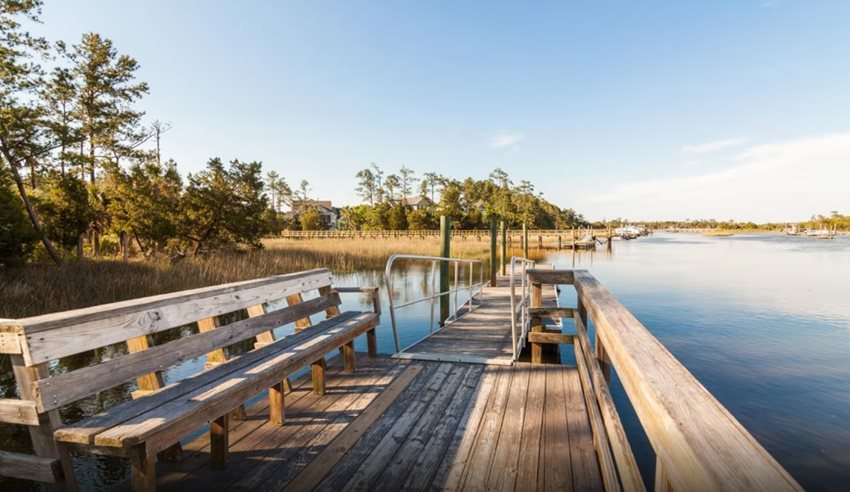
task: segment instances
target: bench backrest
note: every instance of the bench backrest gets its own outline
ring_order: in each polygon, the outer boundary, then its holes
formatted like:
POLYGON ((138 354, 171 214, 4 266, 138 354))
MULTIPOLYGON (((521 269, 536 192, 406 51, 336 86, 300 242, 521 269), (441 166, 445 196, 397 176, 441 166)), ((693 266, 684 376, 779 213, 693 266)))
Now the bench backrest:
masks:
POLYGON ((179 292, 18 320, 0 321, 0 353, 20 354, 26 367, 43 366, 51 361, 123 342, 128 344, 129 352, 101 363, 53 375, 40 371, 41 379, 33 381, 29 392, 39 413, 48 411, 138 378, 143 378, 175 365, 253 337, 270 332, 276 328, 305 318, 312 314, 335 309, 340 303, 339 296, 331 288, 331 274, 326 268, 179 292), (201 325, 198 333, 148 348, 145 336, 197 322, 201 325), (287 308, 267 312, 261 307, 266 303, 294 297, 318 289, 320 296, 301 303, 291 303, 287 308), (215 321, 215 317, 247 309, 251 317, 220 326, 215 321), (142 347, 133 347, 140 339, 142 347))

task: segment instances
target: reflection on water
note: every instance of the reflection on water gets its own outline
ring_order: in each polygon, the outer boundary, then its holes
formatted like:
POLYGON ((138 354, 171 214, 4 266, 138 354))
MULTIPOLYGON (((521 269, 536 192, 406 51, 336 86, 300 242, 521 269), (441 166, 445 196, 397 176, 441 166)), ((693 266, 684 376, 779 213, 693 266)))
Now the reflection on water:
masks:
MULTIPOLYGON (((711 238, 688 234, 661 234, 632 241, 615 242, 612 253, 603 247, 595 252, 552 252, 545 260, 559 267, 588 269, 682 362, 807 489, 850 489, 850 346, 850 237, 827 241, 785 236, 747 235, 711 238)), ((394 277, 396 303, 428 296, 434 278, 430 263, 399 264, 394 277)), ((615 375, 612 390, 647 482, 651 484, 654 462, 650 447, 615 375)), ((81 481, 91 489, 114 483, 127 475, 127 465, 119 460, 83 455, 76 462, 81 481)), ((378 331, 378 345, 381 353, 393 353, 394 346, 382 270, 335 276, 337 286, 380 285, 384 312, 378 331)), ((129 383, 61 409, 64 421, 72 422, 128 399, 136 384, 129 383)), ((425 302, 399 309, 401 347, 410 345, 429 333, 431 305, 425 302)), ((64 371, 120 356, 126 350, 122 344, 62 360, 53 370, 64 371)), ((203 369, 204 356, 168 370, 165 381, 172 382, 203 369)), ((343 310, 371 310, 372 302, 368 294, 342 294, 343 310)), ((193 325, 158 334, 154 343, 163 343, 196 330, 193 325)), ((26 432, 14 431, 2 448, 28 447, 26 432)), ((0 388, 8 397, 13 384, 7 367, 0 371, 0 388)), ((575 291, 563 287, 561 305, 575 306, 575 291)), ((250 340, 232 348, 235 354, 251 349, 250 340)), ((367 350, 362 336, 354 343, 358 352, 367 350)), ((293 332, 291 325, 275 330, 278 336, 293 332)), ((468 271, 459 274, 460 286, 468 285, 468 271)), ((458 296, 458 305, 468 300, 463 291, 458 296)), ((563 360, 574 360, 566 347, 563 360)), ((225 323, 245 315, 239 312, 225 323)))

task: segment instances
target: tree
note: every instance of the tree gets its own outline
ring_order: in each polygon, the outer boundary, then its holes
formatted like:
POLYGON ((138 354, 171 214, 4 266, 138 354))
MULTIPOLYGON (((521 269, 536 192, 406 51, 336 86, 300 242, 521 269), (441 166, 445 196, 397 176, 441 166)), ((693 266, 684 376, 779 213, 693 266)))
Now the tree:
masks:
POLYGON ((412 195, 412 186, 420 180, 415 177, 415 172, 411 169, 407 168, 406 166, 402 166, 400 170, 401 180, 400 186, 402 198, 408 197, 412 195))
POLYGON ((407 214, 407 224, 409 230, 430 230, 437 229, 439 226, 438 218, 432 213, 432 209, 418 209, 416 210, 410 210, 407 214))
POLYGON ((34 37, 20 27, 19 17, 38 23, 42 0, 0 0, 0 155, 8 167, 33 227, 40 236, 42 243, 54 263, 61 263, 62 259, 47 235, 28 195, 19 171, 22 166, 42 157, 51 147, 46 130, 44 106, 38 93, 43 84, 42 69, 33 59, 46 54, 48 45, 44 38, 34 37))
POLYGON ((77 109, 75 103, 78 98, 78 90, 70 69, 66 67, 56 67, 53 71, 51 78, 48 82, 44 91, 44 98, 47 105, 48 115, 47 125, 57 141, 59 148, 57 158, 61 175, 65 174, 67 164, 83 167, 82 155, 74 150, 74 146, 82 141, 81 129, 76 118, 77 109))
POLYGON ((89 190, 84 182, 75 176, 68 174, 55 177, 49 185, 44 187, 34 198, 38 212, 44 219, 45 231, 53 237, 63 249, 70 251, 77 247, 80 236, 88 229, 89 225, 94 218, 95 211, 92 205, 89 190))
POLYGON ((435 192, 438 186, 442 185, 445 181, 445 178, 441 175, 437 173, 433 172, 427 172, 423 174, 422 187, 422 194, 426 194, 426 190, 430 190, 430 197, 431 201, 436 203, 435 200, 435 192))
POLYGON ((252 247, 260 247, 259 241, 265 229, 265 224, 262 213, 268 206, 267 196, 263 193, 262 170, 261 162, 249 163, 233 160, 227 169, 218 157, 207 162, 207 169, 196 174, 188 176, 188 185, 184 194, 181 230, 184 237, 193 243, 193 253, 198 253, 202 248, 209 247, 216 248, 243 244, 252 247))
POLYGON ((119 229, 130 233, 141 251, 153 253, 168 241, 177 237, 180 220, 182 193, 182 181, 175 162, 171 159, 164 166, 152 161, 142 162, 134 164, 125 172, 117 174, 109 211, 119 229))
POLYGON ((398 176, 394 174, 390 174, 385 178, 384 184, 390 203, 395 199, 395 190, 399 189, 401 185, 401 182, 398 176))
POLYGON ((22 265, 32 252, 38 240, 38 234, 29 222, 21 200, 12 190, 11 181, 5 172, 0 169, 0 268, 22 265))
POLYGON ((151 125, 151 134, 155 139, 155 155, 156 163, 162 165, 161 156, 161 139, 162 135, 171 129, 172 125, 169 123, 164 123, 156 119, 151 125))
POLYGON ((494 184, 496 184, 502 188, 505 189, 509 188, 512 183, 509 178, 508 173, 500 168, 496 168, 490 173, 489 178, 494 184))
POLYGON ((384 173, 376 163, 372 162, 371 165, 373 172, 375 189, 374 202, 382 202, 384 199, 384 188, 383 179, 384 173))
POLYGON ((314 208, 310 208, 300 215, 299 220, 301 224, 302 230, 307 231, 318 230, 322 229, 321 217, 318 211, 314 208))
POLYGON ((277 187, 280 177, 279 173, 273 170, 269 170, 266 175, 266 190, 270 192, 270 204, 272 209, 276 211, 277 201, 277 187))
POLYGON ((148 84, 135 81, 135 73, 139 67, 137 61, 130 56, 118 54, 111 41, 95 33, 86 33, 67 55, 73 65, 71 70, 79 86, 79 100, 78 104, 82 126, 81 130, 88 140, 88 153, 87 160, 90 182, 94 184, 97 165, 96 149, 100 147, 109 152, 115 161, 127 154, 135 147, 134 143, 142 137, 136 129, 143 113, 133 109, 131 104, 148 92, 148 84))
POLYGON ((299 189, 296 193, 296 197, 300 205, 298 213, 304 213, 310 208, 309 203, 308 195, 310 188, 310 183, 306 180, 302 180, 299 185, 299 189))
POLYGON ((389 229, 394 230, 408 230, 407 213, 407 207, 402 203, 400 202, 391 208, 388 220, 389 229))
POLYGON ((377 178, 370 168, 365 168, 359 171, 358 171, 355 177, 358 179, 358 185, 356 189, 357 194, 365 201, 368 201, 370 205, 374 205, 377 192, 377 178))

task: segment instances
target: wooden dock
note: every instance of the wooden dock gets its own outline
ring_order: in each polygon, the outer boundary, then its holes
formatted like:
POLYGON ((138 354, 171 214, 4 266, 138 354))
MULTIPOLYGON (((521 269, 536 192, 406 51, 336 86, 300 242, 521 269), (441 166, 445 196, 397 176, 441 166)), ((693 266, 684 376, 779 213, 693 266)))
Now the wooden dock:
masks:
POLYGON ((209 438, 205 435, 185 445, 183 463, 159 463, 158 488, 162 490, 450 490, 602 490, 602 482, 578 374, 575 367, 521 363, 511 366, 503 366, 358 357, 362 362, 355 373, 344 373, 339 357, 329 360, 326 396, 313 396, 307 376, 297 381, 287 399, 286 425, 281 427, 268 423, 268 402, 264 399, 247 409, 247 419, 230 427, 230 461, 224 470, 210 468, 209 438))
MULTIPOLYGON (((495 287, 487 287, 481 303, 471 312, 450 323, 399 353, 395 357, 419 360, 449 361, 501 365, 512 365, 513 359, 511 322, 510 318, 511 291, 509 278, 499 276, 495 287)), ((556 288, 551 284, 543 288, 543 306, 555 306, 557 302, 556 288)))
POLYGON ((505 278, 486 290, 478 308, 395 356, 377 355, 375 329, 381 309, 376 287, 333 287, 329 271, 321 269, 159 296, 28 319, 0 322, 0 353, 10 353, 21 398, 0 398, 0 421, 28 426, 36 454, 0 452, 0 475, 39 481, 59 489, 76 490, 72 450, 130 459, 130 485, 135 490, 581 490, 642 491, 646 489, 608 385, 614 371, 656 455, 654 490, 801 490, 798 484, 715 398, 586 270, 526 269, 528 289, 521 303, 531 363, 513 358, 510 289, 505 278), (69 425, 62 422, 59 407, 133 378, 139 381, 138 397, 69 425), (50 374, 49 361, 124 340, 129 353, 66 373, 50 374), (160 368, 194 358, 207 352, 208 369, 164 386, 160 368), (194 322, 199 322, 199 332, 150 347, 145 335, 194 322), (372 312, 342 312, 340 293, 372 296, 372 312), (544 362, 544 352, 557 354, 564 343, 573 346, 575 366, 544 362), (556 307, 556 285, 576 288, 577 306, 556 307), (256 338, 255 349, 232 359, 225 349, 235 341, 256 338), (276 339, 272 330, 289 322, 300 326, 295 334, 276 339), (369 354, 355 354, 353 338, 365 335, 369 354), (221 325, 221 314, 246 310, 246 317, 221 325), (288 307, 266 312, 269 299, 287 298, 288 307), (554 318, 571 320, 555 330, 551 326, 554 318), (303 301, 301 294, 314 291, 320 296, 303 301), (313 325, 310 316, 323 318, 313 325))

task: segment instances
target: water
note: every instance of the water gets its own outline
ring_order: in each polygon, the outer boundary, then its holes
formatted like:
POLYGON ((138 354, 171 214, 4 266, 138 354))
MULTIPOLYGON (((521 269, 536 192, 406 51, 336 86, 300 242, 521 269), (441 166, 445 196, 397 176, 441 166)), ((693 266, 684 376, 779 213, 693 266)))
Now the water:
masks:
MULTIPOLYGON (((815 490, 850 490, 850 265, 850 237, 828 241, 786 236, 744 235, 711 238, 690 234, 660 234, 633 241, 615 242, 612 253, 601 251, 572 255, 570 251, 550 254, 545 260, 561 268, 587 268, 700 380, 805 488, 815 490)), ((611 389, 647 483, 652 484, 654 456, 618 380, 614 374, 611 389)), ((127 464, 116 459, 81 455, 76 464, 83 485, 94 488, 114 483, 128 474, 127 464)), ((429 294, 432 277, 430 265, 399 265, 394 280, 397 304, 429 294)), ((425 302, 399 310, 401 347, 406 347, 429 333, 431 303, 425 302)), ((136 385, 129 383, 63 409, 63 421, 72 422, 127 398, 136 385)), ((334 277, 336 286, 383 285, 383 272, 367 271, 334 277)), ((381 288, 384 313, 378 332, 378 346, 382 354, 395 351, 385 289, 381 288)), ((343 310, 371 310, 371 299, 365 294, 343 294, 343 310)), ((166 381, 178 380, 203 368, 203 357, 166 372, 166 381)), ((104 350, 62 362, 76 367, 118 355, 116 351, 104 350)), ((562 306, 575 306, 574 290, 562 288, 562 306)), ((362 336, 354 343, 358 352, 367 350, 362 336)), ((278 336, 291 332, 292 326, 278 329, 278 336)), ((248 342, 236 348, 237 353, 251 348, 248 342)), ((10 381, 5 377, 0 384, 8 392, 10 381)), ((468 273, 461 271, 461 285, 467 283, 468 273)), ((458 305, 467 299, 463 291, 458 294, 458 305)), ((29 440, 20 431, 13 438, 29 440)), ((164 336, 178 337, 180 329, 164 336)), ((571 347, 564 347, 567 361, 571 347)))

